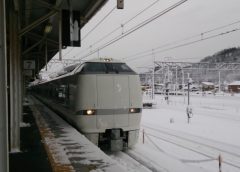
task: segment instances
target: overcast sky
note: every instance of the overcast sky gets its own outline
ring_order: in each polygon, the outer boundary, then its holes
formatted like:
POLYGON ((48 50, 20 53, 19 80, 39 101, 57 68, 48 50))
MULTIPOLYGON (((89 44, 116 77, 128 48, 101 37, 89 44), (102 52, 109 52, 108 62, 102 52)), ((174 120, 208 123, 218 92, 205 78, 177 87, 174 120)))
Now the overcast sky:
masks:
MULTIPOLYGON (((240 28, 240 0, 188 0, 188 1, 139 29, 116 42, 84 59, 85 60, 92 58, 103 57, 108 57, 120 59, 124 59, 130 66, 139 67, 151 66, 154 59, 160 61, 188 61, 197 62, 204 57, 215 53, 225 48, 236 47, 240 47, 240 31, 237 31, 193 44, 186 46, 182 46, 173 49, 173 47, 213 36, 240 28), (228 25, 229 24, 233 25, 201 35, 203 33, 219 27, 228 25), (198 35, 190 39, 184 40, 194 35, 198 35), (139 56, 132 56, 139 53, 139 56), (146 51, 145 55, 142 52, 146 51), (170 44, 167 46, 163 45, 170 44)), ((157 0, 124 0, 124 9, 114 9, 107 18, 90 33, 89 33, 116 5, 116 0, 109 0, 107 4, 87 23, 81 31, 82 45, 80 48, 68 48, 63 51, 64 58, 73 58, 77 59, 82 58, 90 52, 100 48, 106 43, 118 36, 125 33, 130 29, 147 19, 164 10, 180 0, 160 0, 150 8, 126 24, 122 27, 120 26, 157 0), (119 29, 101 41, 99 41, 118 27, 119 29)))

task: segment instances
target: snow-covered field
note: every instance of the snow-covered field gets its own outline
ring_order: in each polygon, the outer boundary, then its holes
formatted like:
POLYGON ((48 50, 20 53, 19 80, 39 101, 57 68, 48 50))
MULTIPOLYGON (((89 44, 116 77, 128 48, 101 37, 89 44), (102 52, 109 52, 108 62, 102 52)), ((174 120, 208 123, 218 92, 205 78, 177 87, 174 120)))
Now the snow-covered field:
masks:
MULTIPOLYGON (((170 96, 169 105, 165 102, 164 97, 160 95, 156 95, 157 105, 151 109, 144 109, 142 117, 140 137, 139 138, 139 142, 133 149, 126 151, 129 156, 137 160, 143 165, 154 171, 185 172, 208 171, 210 172, 215 171, 215 172, 219 171, 219 166, 217 158, 221 154, 223 160, 222 167, 222 172, 240 172, 240 96, 216 96, 210 95, 204 96, 194 95, 190 96, 190 103, 193 110, 193 116, 188 124, 187 119, 186 111, 187 103, 187 96, 170 96), (144 144, 143 141, 143 130, 144 132, 144 144)), ((125 165, 128 171, 147 171, 142 168, 138 168, 137 165, 129 169, 129 160, 119 153, 118 156, 112 155, 113 158, 118 160, 123 165, 125 165), (121 161, 118 157, 122 157, 121 161)))

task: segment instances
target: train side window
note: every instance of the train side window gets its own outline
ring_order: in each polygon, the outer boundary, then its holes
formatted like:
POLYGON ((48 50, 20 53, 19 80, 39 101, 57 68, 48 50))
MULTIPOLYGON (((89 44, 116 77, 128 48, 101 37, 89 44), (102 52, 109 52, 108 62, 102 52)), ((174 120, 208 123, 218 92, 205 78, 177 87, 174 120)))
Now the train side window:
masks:
POLYGON ((55 89, 55 95, 58 102, 58 103, 62 103, 63 105, 67 105, 68 107, 69 103, 69 84, 61 84, 63 85, 58 85, 55 89))
POLYGON ((58 88, 57 93, 58 101, 62 103, 64 103, 66 101, 67 95, 67 85, 60 85, 58 88))

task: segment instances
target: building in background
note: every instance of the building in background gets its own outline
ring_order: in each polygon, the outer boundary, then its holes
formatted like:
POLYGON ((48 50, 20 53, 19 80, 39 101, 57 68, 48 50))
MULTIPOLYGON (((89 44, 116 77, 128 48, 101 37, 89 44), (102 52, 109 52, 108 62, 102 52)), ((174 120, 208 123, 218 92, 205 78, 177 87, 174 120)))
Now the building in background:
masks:
POLYGON ((228 90, 229 92, 240 93, 240 81, 235 81, 231 83, 228 85, 228 90))
POLYGON ((211 82, 202 82, 202 91, 213 91, 215 88, 214 84, 211 82))

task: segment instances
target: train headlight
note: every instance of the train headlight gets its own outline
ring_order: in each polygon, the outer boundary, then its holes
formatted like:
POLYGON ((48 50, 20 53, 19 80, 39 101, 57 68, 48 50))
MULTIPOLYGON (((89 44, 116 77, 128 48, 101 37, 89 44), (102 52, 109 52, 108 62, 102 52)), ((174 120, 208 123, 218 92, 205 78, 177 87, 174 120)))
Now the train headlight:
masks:
POLYGON ((88 109, 90 110, 86 110, 86 114, 89 115, 93 115, 94 114, 94 110, 88 109))
POLYGON ((129 109, 130 114, 131 113, 134 113, 136 111, 134 110, 136 109, 133 108, 129 109))
POLYGON ((89 115, 87 116, 95 115, 97 112, 97 110, 92 109, 88 109, 86 110, 81 110, 77 112, 76 111, 76 115, 89 115))
POLYGON ((129 111, 129 113, 140 113, 141 112, 141 108, 130 108, 129 111))

